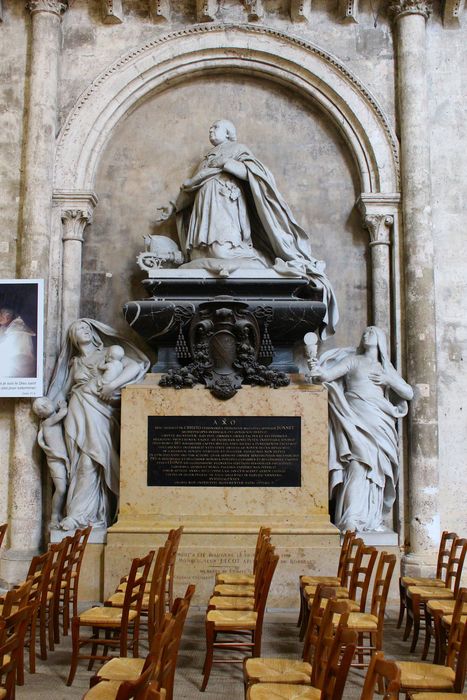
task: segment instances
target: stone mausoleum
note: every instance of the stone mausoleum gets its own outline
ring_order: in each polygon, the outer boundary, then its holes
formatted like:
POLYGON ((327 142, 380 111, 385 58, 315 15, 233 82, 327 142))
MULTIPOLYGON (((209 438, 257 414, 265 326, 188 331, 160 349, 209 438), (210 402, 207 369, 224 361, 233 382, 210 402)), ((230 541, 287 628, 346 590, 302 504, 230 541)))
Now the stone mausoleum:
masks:
MULTIPOLYGON (((386 428, 394 433, 391 458, 375 478, 377 526, 360 527, 367 542, 396 551, 405 570, 424 573, 433 562, 442 529, 467 532, 467 374, 463 365, 467 351, 467 244, 463 206, 467 191, 467 20, 461 0, 241 0, 0 0, 0 276, 3 281, 44 280, 44 320, 36 319, 35 339, 43 333, 43 393, 53 407, 32 410, 33 397, 0 397, 0 521, 9 525, 0 557, 0 587, 8 587, 23 577, 31 556, 89 520, 94 526, 81 585, 83 598, 96 601, 109 591, 131 558, 162 542, 169 528, 184 524, 179 570, 180 583, 197 582, 197 603, 204 604, 215 567, 237 566, 252 555, 259 525, 271 525, 282 562, 270 595, 273 607, 297 607, 296 579, 305 570, 333 574, 339 537, 348 504, 364 498, 356 488, 330 502, 328 487, 339 483, 339 423, 327 423, 338 378, 357 391, 361 381, 398 396, 386 428), (120 376, 121 406, 105 389, 105 371, 120 376), (328 366, 316 358, 340 358, 338 349, 349 349, 352 359, 328 366), (109 452, 105 468, 83 443, 109 452), (55 446, 74 421, 65 453, 55 446), (241 223, 234 235, 225 197, 241 223), (99 358, 85 363, 92 342, 99 358), (66 503, 53 499, 62 482, 66 503), (372 342, 378 371, 369 369, 372 342), (216 371, 203 374, 206 357, 216 371), (218 168, 214 182, 204 168, 218 168), (96 383, 79 373, 90 371, 96 383)), ((0 334, 22 317, 0 290, 0 334)), ((363 413, 372 445, 378 454, 382 444, 374 431, 375 411, 363 395, 363 413)), ((0 337, 0 366, 6 361, 0 337)))

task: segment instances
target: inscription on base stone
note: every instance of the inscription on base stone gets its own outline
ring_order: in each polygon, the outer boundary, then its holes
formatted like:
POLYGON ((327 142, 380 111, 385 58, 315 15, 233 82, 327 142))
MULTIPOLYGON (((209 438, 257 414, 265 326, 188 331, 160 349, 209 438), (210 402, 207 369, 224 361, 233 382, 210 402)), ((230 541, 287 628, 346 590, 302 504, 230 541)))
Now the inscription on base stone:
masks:
POLYGON ((296 416, 279 417, 264 416, 258 417, 232 416, 222 417, 200 416, 149 416, 148 421, 148 486, 233 487, 301 487, 301 418, 296 416))

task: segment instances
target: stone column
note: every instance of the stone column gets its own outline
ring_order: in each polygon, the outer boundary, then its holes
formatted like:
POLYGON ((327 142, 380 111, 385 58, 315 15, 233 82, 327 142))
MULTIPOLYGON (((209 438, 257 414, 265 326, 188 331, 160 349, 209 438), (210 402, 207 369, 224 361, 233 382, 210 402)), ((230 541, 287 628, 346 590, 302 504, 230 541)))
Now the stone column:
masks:
POLYGON ((437 399, 434 275, 433 271, 434 257, 432 232, 429 127, 426 64, 426 23, 431 9, 427 0, 400 0, 390 8, 394 17, 397 55, 397 89, 400 125, 401 153, 402 205, 404 235, 404 253, 407 381, 413 386, 415 395, 410 407, 409 422, 409 487, 410 555, 405 559, 410 571, 422 571, 425 564, 432 561, 439 542, 440 530, 439 497, 437 399))
MULTIPOLYGON (((30 54, 30 73, 25 132, 24 175, 24 197, 19 271, 22 278, 45 278, 47 291, 51 223, 53 166, 57 125, 57 100, 59 57, 61 40, 61 16, 67 7, 66 3, 58 0, 32 0, 27 4, 31 14, 30 54)), ((37 424, 31 412, 30 400, 17 400, 15 407, 13 455, 10 474, 10 498, 9 549, 2 558, 1 578, 9 584, 24 576, 31 555, 37 552, 41 544, 42 518, 41 458, 36 444, 37 424)))
POLYGON ((93 192, 81 191, 56 191, 53 198, 54 204, 59 206, 62 229, 63 252, 62 277, 62 313, 61 326, 63 339, 70 324, 79 317, 80 305, 82 247, 85 227, 92 221, 93 210, 97 203, 97 197, 93 192))

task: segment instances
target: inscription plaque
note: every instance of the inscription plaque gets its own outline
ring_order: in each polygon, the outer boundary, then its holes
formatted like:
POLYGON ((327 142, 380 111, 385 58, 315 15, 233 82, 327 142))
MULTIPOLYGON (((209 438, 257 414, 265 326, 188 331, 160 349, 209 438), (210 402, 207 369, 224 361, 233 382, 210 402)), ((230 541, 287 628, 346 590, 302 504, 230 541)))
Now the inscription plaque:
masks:
POLYGON ((255 417, 235 416, 148 416, 148 486, 233 487, 301 487, 301 418, 296 416, 279 417, 265 416, 255 417))

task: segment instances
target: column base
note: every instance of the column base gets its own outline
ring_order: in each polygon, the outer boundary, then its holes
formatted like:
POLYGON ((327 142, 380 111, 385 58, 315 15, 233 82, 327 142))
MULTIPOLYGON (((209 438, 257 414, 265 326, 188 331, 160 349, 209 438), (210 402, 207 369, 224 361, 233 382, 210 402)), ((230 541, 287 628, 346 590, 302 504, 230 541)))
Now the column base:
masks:
POLYGON ((25 579, 27 574, 32 557, 40 553, 38 549, 24 550, 19 550, 9 549, 2 552, 0 559, 0 586, 7 589, 11 588, 12 586, 25 579))
POLYGON ((429 552, 423 555, 412 553, 405 554, 401 559, 401 571, 403 576, 428 577, 434 577, 436 570, 436 558, 433 557, 433 553, 429 552))

